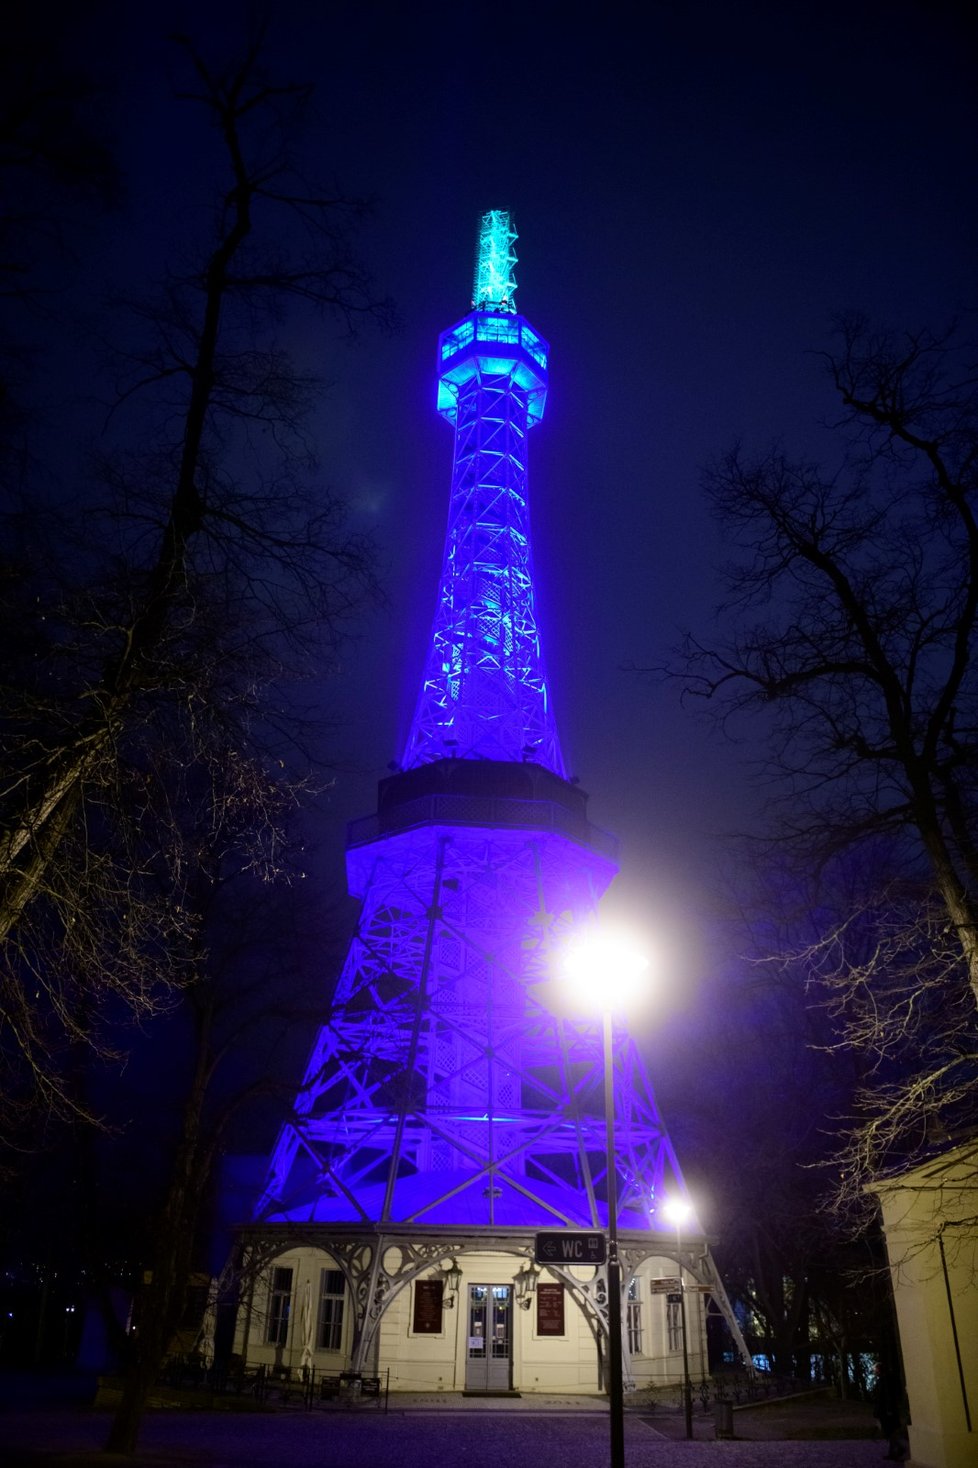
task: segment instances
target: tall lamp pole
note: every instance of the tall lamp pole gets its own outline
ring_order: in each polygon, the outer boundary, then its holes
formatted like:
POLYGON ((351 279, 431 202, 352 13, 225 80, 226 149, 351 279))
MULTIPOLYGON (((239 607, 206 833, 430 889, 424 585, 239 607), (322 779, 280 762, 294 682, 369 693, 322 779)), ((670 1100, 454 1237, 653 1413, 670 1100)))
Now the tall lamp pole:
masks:
POLYGON ((623 1377, 622 1361, 621 1268, 618 1253, 618 1212, 613 1071, 612 1014, 606 1008, 602 1013, 604 1103, 606 1130, 608 1241, 607 1284, 608 1346, 608 1383, 610 1426, 610 1468, 624 1468, 623 1377))
POLYGON ((623 1373, 622 1328, 622 1283, 618 1244, 618 1210, 614 1089, 613 1015, 639 988, 639 982, 649 962, 619 938, 594 930, 580 937, 564 955, 564 971, 586 1005, 593 1009, 595 996, 600 996, 605 1126, 607 1224, 608 1246, 607 1275, 607 1372, 610 1427, 610 1468, 624 1468, 623 1373))
POLYGON ((679 1272, 680 1317, 681 1325, 683 1364, 683 1398, 685 1433, 687 1439, 692 1439, 692 1397, 689 1364, 687 1321, 683 1267, 681 1233, 683 1224, 691 1212, 690 1205, 681 1199, 672 1199, 665 1206, 666 1216, 672 1220, 676 1230, 677 1260, 679 1272))

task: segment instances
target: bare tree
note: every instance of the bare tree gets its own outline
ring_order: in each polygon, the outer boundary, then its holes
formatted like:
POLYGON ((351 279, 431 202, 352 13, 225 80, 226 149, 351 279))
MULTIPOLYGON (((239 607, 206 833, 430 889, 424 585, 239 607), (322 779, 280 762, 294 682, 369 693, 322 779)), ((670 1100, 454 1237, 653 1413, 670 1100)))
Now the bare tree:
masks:
POLYGON ((669 1070, 658 1078, 661 1101, 678 1119, 674 1136, 691 1180, 699 1173, 709 1229, 717 1235, 717 1261, 730 1294, 745 1310, 745 1331, 753 1352, 766 1354, 775 1371, 805 1376, 814 1350, 811 1322, 828 1314, 826 1287, 843 1238, 838 1224, 823 1206, 827 1183, 822 1165, 832 1150, 832 1128, 822 1109, 840 1112, 851 1093, 851 1062, 822 1043, 832 1033, 827 1015, 806 1003, 805 987, 768 955, 782 949, 768 892, 761 891, 750 909, 730 911, 713 936, 716 955, 701 985, 696 1012, 697 1060, 695 1081, 683 1074, 671 1107, 669 1070))
POLYGON ((23 13, 12 19, 0 65, 0 174, 5 184, 0 214, 0 297, 23 297, 36 291, 38 266, 51 250, 60 255, 69 247, 63 225, 63 200, 94 200, 104 204, 119 196, 118 172, 99 117, 97 84, 72 62, 62 27, 51 25, 50 17, 23 13))
POLYGON ((726 572, 728 595, 721 612, 722 631, 712 643, 687 636, 678 670, 688 694, 718 710, 723 721, 747 715, 755 739, 759 728, 781 791, 772 860, 794 859, 809 881, 809 918, 777 952, 793 974, 824 985, 840 1028, 835 1042, 860 1052, 864 1064, 849 1142, 842 1152, 843 1193, 850 1201, 880 1168, 917 1156, 939 1126, 973 1125, 978 1033, 978 849, 975 838, 978 749, 978 522, 978 390, 970 345, 924 332, 899 338, 852 317, 841 322, 839 350, 825 359, 842 406, 843 464, 834 474, 775 449, 755 458, 736 448, 711 469, 707 483, 736 559, 726 572))
POLYGON ((138 1295, 138 1327, 127 1340, 122 1396, 107 1438, 107 1451, 132 1453, 147 1399, 174 1345, 193 1271, 199 1268, 213 1221, 206 1206, 218 1184, 217 1163, 241 1114, 255 1114, 264 1096, 284 1100, 275 1083, 274 1050, 291 1028, 311 1018, 297 998, 307 975, 289 959, 287 932, 296 909, 281 885, 272 889, 250 870, 253 847, 250 806, 237 800, 234 768, 214 764, 207 780, 196 769, 180 790, 171 790, 174 808, 179 807, 179 839, 186 852, 184 902, 194 914, 198 946, 181 997, 183 1044, 177 1048, 171 1034, 166 1041, 171 1062, 180 1059, 187 1078, 170 1099, 177 1109, 176 1133, 165 1165, 158 1165, 164 1182, 141 1253, 140 1271, 146 1281, 138 1295))
POLYGON ((33 329, 41 317, 53 315, 64 296, 77 253, 72 245, 94 217, 120 201, 120 181, 116 161, 104 137, 100 87, 73 61, 70 25, 54 23, 50 8, 46 12, 21 11, 7 24, 0 61, 0 309, 0 459, 9 473, 24 448, 22 428, 29 414, 27 382, 37 355, 33 329))
MULTIPOLYGON (((363 205, 312 186, 295 167, 288 148, 309 89, 275 85, 262 75, 261 37, 233 67, 213 67, 180 38, 190 82, 182 96, 206 116, 223 153, 225 179, 215 203, 212 239, 197 263, 169 276, 157 301, 136 307, 143 340, 123 353, 116 421, 137 414, 124 449, 100 455, 101 500, 86 502, 87 541, 71 526, 61 540, 62 576, 34 558, 32 580, 13 559, 4 578, 9 610, 26 616, 2 691, 3 763, 0 767, 0 1008, 9 1124, 36 1105, 69 1113, 82 1105, 63 1080, 66 1053, 102 1044, 105 1009, 145 1016, 196 971, 196 916, 185 902, 187 850, 166 795, 176 771, 191 765, 219 783, 235 812, 236 848, 268 876, 281 864, 282 811, 296 800, 304 779, 284 682, 324 665, 352 610, 372 588, 369 546, 345 526, 343 502, 311 482, 315 463, 301 424, 314 385, 276 340, 292 308, 331 314, 346 322, 385 315, 348 242, 363 205)), ((37 517, 18 522, 36 550, 37 517)))
POLYGON ((900 856, 878 845, 855 862, 836 860, 812 889, 814 936, 807 939, 797 930, 785 939, 776 963, 826 1011, 831 1029, 821 1042, 825 1051, 858 1056, 846 1127, 837 1130, 832 1162, 834 1202, 854 1223, 875 1212, 865 1188, 887 1170, 916 1161, 975 1126, 975 1083, 978 1076, 978 1027, 959 942, 940 897, 915 877, 899 874, 900 856))

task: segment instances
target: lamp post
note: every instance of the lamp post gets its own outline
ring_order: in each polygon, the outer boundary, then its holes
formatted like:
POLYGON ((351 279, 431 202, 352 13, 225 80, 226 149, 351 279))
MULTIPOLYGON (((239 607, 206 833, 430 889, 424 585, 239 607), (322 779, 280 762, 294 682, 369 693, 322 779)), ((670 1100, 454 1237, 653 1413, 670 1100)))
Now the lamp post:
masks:
POLYGON ((607 1324, 608 1350, 607 1371, 610 1427, 610 1468, 624 1468, 623 1376, 622 1365, 622 1284, 618 1245, 618 1206, 615 1132, 613 1030, 613 1014, 638 990, 638 981, 648 966, 647 960, 620 939, 593 929, 565 953, 564 971, 585 1003, 593 1008, 595 996, 599 997, 602 1029, 603 1089, 605 1132, 608 1254, 607 1265, 607 1324))
POLYGON ((609 1410, 610 1414, 610 1468, 624 1468, 624 1454, 621 1294, 621 1268, 618 1253, 618 1237, 617 1216, 618 1209, 613 1076, 613 1031, 611 1010, 603 1009, 602 1016, 604 1102, 606 1125, 606 1177, 608 1245, 607 1280, 609 1410))
POLYGON ((679 1273, 680 1312, 683 1360, 683 1396, 685 1431, 686 1438, 691 1439, 693 1435, 692 1426, 692 1397, 689 1364, 687 1326, 681 1240, 682 1226, 691 1213, 690 1205, 684 1200, 676 1198, 668 1201, 664 1207, 665 1216, 674 1224, 676 1230, 677 1258, 679 1273))

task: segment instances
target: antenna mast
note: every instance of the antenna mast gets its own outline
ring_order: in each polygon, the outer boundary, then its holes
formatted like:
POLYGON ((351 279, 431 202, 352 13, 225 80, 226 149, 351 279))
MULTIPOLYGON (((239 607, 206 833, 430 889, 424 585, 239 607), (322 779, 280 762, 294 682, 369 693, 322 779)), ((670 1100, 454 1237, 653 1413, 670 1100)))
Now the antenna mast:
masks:
POLYGON ((474 309, 512 314, 516 314, 515 297, 516 286, 515 273, 516 257, 514 247, 517 236, 509 211, 491 210, 484 214, 481 221, 477 250, 472 303, 474 309))

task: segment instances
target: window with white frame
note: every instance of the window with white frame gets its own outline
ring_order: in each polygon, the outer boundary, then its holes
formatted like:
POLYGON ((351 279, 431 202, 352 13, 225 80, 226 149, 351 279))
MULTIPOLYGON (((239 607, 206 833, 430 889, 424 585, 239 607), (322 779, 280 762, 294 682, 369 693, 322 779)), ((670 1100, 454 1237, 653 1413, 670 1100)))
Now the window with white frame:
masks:
POLYGON ((322 1268, 321 1273, 321 1280, 317 1339, 319 1348, 331 1351, 340 1351, 342 1343, 345 1283, 342 1271, 332 1268, 322 1268))
POLYGON ((667 1350, 673 1352, 681 1350, 682 1346, 681 1296, 677 1293, 666 1295, 666 1326, 667 1350))
POLYGON ((643 1355, 643 1340, 642 1307, 640 1292, 640 1283, 638 1279, 632 1279, 628 1287, 626 1319, 628 1348, 631 1357, 643 1355))
POLYGON ((271 1275, 265 1342, 277 1345, 283 1345, 287 1343, 292 1297, 293 1271, 291 1267, 273 1267, 271 1275))

